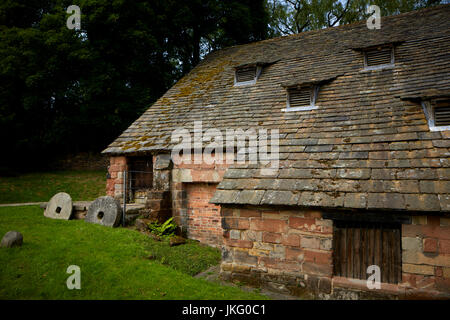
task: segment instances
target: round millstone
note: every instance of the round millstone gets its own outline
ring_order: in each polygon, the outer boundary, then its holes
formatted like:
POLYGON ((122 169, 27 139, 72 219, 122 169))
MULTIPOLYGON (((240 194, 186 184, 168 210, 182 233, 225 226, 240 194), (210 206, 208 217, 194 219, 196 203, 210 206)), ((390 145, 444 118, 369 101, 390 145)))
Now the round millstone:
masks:
POLYGON ((17 231, 8 231, 1 240, 0 247, 10 248, 13 247, 18 247, 22 246, 23 241, 23 237, 21 233, 17 231))
POLYGON ((86 222, 98 224, 111 227, 115 227, 119 225, 121 219, 122 213, 122 209, 119 202, 113 198, 109 196, 104 196, 99 198, 92 202, 88 209, 85 219, 86 222))
POLYGON ((69 194, 62 192, 56 194, 52 197, 48 203, 44 212, 44 216, 49 218, 58 219, 69 220, 71 217, 73 209, 73 205, 72 200, 69 194))

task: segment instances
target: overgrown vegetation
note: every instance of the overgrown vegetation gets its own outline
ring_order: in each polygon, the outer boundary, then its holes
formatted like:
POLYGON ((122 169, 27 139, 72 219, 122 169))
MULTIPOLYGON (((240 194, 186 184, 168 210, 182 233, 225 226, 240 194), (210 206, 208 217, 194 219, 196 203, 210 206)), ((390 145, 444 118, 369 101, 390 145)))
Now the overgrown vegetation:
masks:
POLYGON ((177 226, 172 217, 167 220, 163 223, 162 224, 155 221, 154 222, 150 222, 148 225, 150 232, 151 232, 156 235, 165 238, 169 238, 175 235, 175 232, 177 228, 177 226))
POLYGON ((169 247, 168 243, 155 241, 140 233, 130 229, 118 228, 114 229, 87 223, 81 220, 62 221, 45 218, 41 209, 33 207, 20 207, 0 208, 0 236, 11 230, 17 230, 23 234, 24 242, 22 248, 0 248, 0 299, 261 299, 265 297, 255 293, 245 292, 236 287, 224 286, 191 276, 217 263, 221 259, 217 249, 202 246, 190 241, 184 245, 176 247, 169 247), (78 265, 81 270, 81 290, 67 290, 66 281, 69 276, 66 271, 70 265, 78 265))
POLYGON ((58 192, 66 192, 71 195, 72 200, 92 200, 105 194, 106 176, 106 172, 102 171, 59 171, 54 172, 44 172, 25 174, 15 177, 0 177, 0 204, 5 203, 47 202, 52 196, 58 192))

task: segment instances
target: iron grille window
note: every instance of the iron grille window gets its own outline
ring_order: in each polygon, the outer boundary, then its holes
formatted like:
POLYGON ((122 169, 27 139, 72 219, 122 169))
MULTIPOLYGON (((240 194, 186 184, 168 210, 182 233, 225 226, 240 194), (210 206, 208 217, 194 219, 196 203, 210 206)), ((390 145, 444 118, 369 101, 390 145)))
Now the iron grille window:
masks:
POLYGON ((301 107, 310 106, 312 103, 312 88, 308 87, 306 88, 292 88, 288 90, 288 94, 289 108, 301 107))
POLYGON ((236 83, 238 83, 254 81, 256 80, 257 72, 257 67, 244 67, 246 68, 241 68, 237 70, 236 71, 236 83))
POLYGON ((378 47, 380 48, 375 48, 365 51, 365 67, 375 67, 392 64, 394 63, 394 52, 393 47, 378 47))
POLYGON ((450 99, 448 100, 437 101, 434 108, 434 122, 435 126, 450 126, 450 99))
POLYGON ((333 271, 334 275, 343 277, 367 280, 369 276, 366 269, 371 265, 376 265, 380 267, 381 273, 381 282, 395 284, 401 282, 401 227, 400 223, 394 223, 390 224, 386 223, 362 222, 347 221, 334 221, 333 244, 333 271))
POLYGON ((131 185, 129 187, 130 190, 148 189, 152 188, 153 178, 153 169, 151 157, 129 157, 129 180, 131 181, 131 185))

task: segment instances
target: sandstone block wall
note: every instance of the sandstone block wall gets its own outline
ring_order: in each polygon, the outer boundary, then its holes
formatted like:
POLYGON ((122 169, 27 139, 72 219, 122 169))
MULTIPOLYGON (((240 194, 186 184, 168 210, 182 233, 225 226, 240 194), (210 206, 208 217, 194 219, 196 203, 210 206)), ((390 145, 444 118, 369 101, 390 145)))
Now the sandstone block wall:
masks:
POLYGON ((110 164, 108 170, 109 176, 107 180, 106 189, 106 194, 122 201, 123 195, 123 185, 124 181, 123 176, 123 171, 127 169, 127 158, 124 156, 111 156, 110 159, 110 164))
POLYGON ((308 290, 331 293, 332 263, 332 220, 323 219, 320 212, 311 210, 299 211, 262 209, 222 208, 222 224, 224 231, 224 238, 223 261, 221 266, 222 276, 226 278, 269 287, 287 293, 295 294, 308 290))
POLYGON ((412 224, 402 226, 402 262, 403 280, 404 284, 413 287, 424 290, 433 290, 450 292, 450 218, 446 217, 428 216, 417 216, 412 218, 412 224))
POLYGON ((450 256, 449 247, 450 229, 449 218, 432 216, 428 217, 412 217, 412 223, 402 225, 402 282, 398 284, 382 284, 382 289, 372 290, 368 289, 365 280, 341 278, 333 276, 333 220, 323 219, 321 211, 311 210, 278 210, 259 208, 222 207, 221 211, 224 234, 223 259, 221 266, 221 275, 224 279, 249 283, 258 286, 264 286, 286 293, 301 295, 307 293, 329 298, 345 298, 386 297, 405 298, 417 296, 450 298, 450 285, 449 276, 450 256))

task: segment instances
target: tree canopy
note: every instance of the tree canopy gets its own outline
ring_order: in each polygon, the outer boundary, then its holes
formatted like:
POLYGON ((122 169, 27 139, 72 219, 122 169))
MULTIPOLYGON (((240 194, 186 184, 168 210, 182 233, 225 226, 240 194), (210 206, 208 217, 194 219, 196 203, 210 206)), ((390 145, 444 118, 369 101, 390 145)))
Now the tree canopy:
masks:
POLYGON ((338 25, 347 24, 359 21, 368 17, 366 10, 369 5, 376 5, 380 7, 381 11, 381 16, 393 15, 439 4, 448 1, 436 0, 392 0, 388 1, 382 0, 267 0, 267 8, 271 18, 270 22, 271 36, 284 35, 298 33, 311 30, 337 26, 338 25))
MULTIPOLYGON (((229 46, 261 40, 275 36, 350 23, 363 18, 368 0, 339 1, 329 0, 122 0, 61 0, 3 0, 0 5, 0 129, 5 157, 1 158, 0 167, 11 166, 30 168, 41 165, 53 157, 79 151, 100 151, 128 126, 183 75, 187 73, 209 52, 229 46), (65 10, 74 3, 81 8, 81 29, 67 29, 66 22, 69 16, 65 10)), ((397 13, 435 4, 442 1, 408 0, 382 1, 374 0, 382 9, 382 15, 397 13)))
POLYGON ((170 87, 179 78, 197 64, 207 52, 227 46, 265 39, 267 35, 268 17, 263 1, 211 0, 154 0, 150 1, 106 0, 84 0, 77 3, 81 9, 81 30, 69 30, 65 23, 69 16, 66 12, 67 7, 73 4, 73 0, 5 0, 0 3, 0 132, 4 142, 3 149, 7 156, 2 158, 2 165, 33 166, 39 160, 45 162, 52 156, 83 150, 100 151, 170 87))

